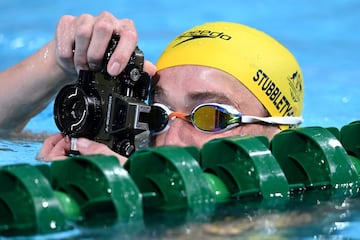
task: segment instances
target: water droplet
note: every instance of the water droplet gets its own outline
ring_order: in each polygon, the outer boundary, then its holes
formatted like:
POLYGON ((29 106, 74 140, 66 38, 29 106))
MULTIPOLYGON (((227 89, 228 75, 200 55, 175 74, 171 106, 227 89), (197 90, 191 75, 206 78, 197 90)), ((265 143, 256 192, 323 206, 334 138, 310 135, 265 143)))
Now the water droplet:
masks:
POLYGON ((47 208, 49 205, 49 203, 45 201, 43 203, 42 201, 42 206, 43 208, 47 208))
POLYGON ((50 223, 50 227, 51 229, 55 229, 57 226, 55 221, 53 219, 50 223))

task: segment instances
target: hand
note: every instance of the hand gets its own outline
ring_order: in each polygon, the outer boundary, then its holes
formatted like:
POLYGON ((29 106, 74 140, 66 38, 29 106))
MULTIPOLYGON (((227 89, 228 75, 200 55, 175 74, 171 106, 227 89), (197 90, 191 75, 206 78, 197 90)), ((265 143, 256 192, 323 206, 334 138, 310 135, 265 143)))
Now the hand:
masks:
MULTIPOLYGON (((46 161, 62 160, 68 158, 67 154, 69 153, 70 149, 70 138, 59 133, 51 136, 45 140, 43 145, 36 157, 37 160, 46 161)), ((88 155, 99 154, 116 156, 119 160, 120 164, 123 165, 126 161, 128 159, 116 153, 109 148, 104 144, 100 143, 84 138, 79 138, 77 141, 77 148, 81 155, 88 155)))
MULTIPOLYGON (((71 16, 67 15, 62 17, 59 21, 56 31, 56 49, 57 61, 61 68, 65 70, 68 74, 77 75, 80 69, 87 70, 96 70, 100 68, 106 49, 111 38, 112 34, 116 33, 120 35, 120 40, 108 63, 107 70, 110 75, 116 76, 124 69, 129 59, 137 44, 138 36, 133 21, 129 19, 118 19, 108 12, 104 12, 95 17, 88 14, 84 14, 78 17, 71 16)), ((145 61, 144 70, 152 77, 155 73, 156 69, 154 65, 148 61, 145 61)))

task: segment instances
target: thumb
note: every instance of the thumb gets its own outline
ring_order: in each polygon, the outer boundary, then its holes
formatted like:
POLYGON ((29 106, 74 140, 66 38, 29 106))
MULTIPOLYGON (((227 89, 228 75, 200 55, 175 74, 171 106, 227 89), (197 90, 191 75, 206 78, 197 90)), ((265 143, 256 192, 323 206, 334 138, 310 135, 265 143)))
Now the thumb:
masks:
POLYGON ((150 77, 151 76, 154 76, 156 72, 156 66, 151 62, 147 60, 145 60, 144 63, 144 71, 148 73, 150 77))
POLYGON ((117 157, 120 163, 120 165, 122 165, 126 162, 127 158, 113 151, 107 146, 104 144, 89 140, 90 139, 83 138, 79 138, 77 141, 76 145, 80 154, 85 155, 90 155, 101 154, 109 156, 113 156, 117 157))

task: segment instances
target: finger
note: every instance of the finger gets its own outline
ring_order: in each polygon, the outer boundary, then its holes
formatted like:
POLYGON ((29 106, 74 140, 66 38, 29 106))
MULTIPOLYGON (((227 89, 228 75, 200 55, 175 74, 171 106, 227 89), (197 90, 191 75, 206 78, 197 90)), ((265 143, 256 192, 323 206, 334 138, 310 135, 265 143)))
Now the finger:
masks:
POLYGON ((74 60, 74 64, 77 71, 82 70, 88 70, 89 68, 87 59, 87 55, 88 49, 92 35, 94 19, 91 15, 87 14, 82 14, 77 20, 75 28, 75 39, 74 60))
POLYGON ((44 158, 44 162, 45 161, 62 160, 68 158, 68 154, 70 150, 70 144, 69 139, 68 141, 66 137, 57 142, 56 144, 51 150, 44 158))
POLYGON ((59 133, 51 136, 46 139, 45 140, 42 146, 42 147, 38 153, 35 158, 38 160, 46 160, 56 146, 60 143, 58 142, 64 141, 65 136, 63 134, 59 133))
POLYGON ((147 60, 145 60, 144 63, 144 71, 148 73, 150 77, 151 76, 154 76, 156 72, 156 66, 151 62, 147 60))
POLYGON ((80 154, 84 155, 88 155, 101 154, 109 156, 114 156, 118 158, 121 165, 122 165, 126 162, 127 158, 120 155, 111 150, 111 149, 104 144, 89 140, 90 139, 83 138, 79 138, 77 141, 77 147, 80 154))
POLYGON ((122 70, 124 69, 128 62, 132 53, 133 53, 137 44, 138 37, 133 21, 129 19, 123 19, 116 22, 115 31, 120 34, 120 39, 118 44, 113 53, 108 63, 107 70, 110 75, 115 76, 119 75, 122 70))
POLYGON ((76 73, 74 64, 73 51, 74 43, 75 39, 74 32, 74 28, 76 17, 68 15, 64 15, 59 21, 56 30, 55 34, 56 46, 56 52, 59 64, 64 69, 73 74, 76 73))
POLYGON ((114 16, 107 12, 102 12, 96 19, 94 25, 92 37, 88 48, 87 59, 89 66, 92 70, 96 70, 100 68, 108 45, 112 36, 115 31, 115 22, 118 20, 114 16))

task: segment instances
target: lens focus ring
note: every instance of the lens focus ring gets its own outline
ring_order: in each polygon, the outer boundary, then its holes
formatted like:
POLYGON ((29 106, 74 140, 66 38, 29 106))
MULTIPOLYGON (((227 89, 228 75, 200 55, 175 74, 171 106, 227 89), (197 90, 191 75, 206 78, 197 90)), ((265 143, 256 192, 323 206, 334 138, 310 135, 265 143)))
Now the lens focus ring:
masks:
POLYGON ((96 135, 97 129, 100 125, 101 117, 101 109, 100 102, 99 98, 94 96, 90 96, 84 92, 84 90, 74 85, 70 85, 65 87, 60 91, 55 100, 54 111, 55 122, 59 129, 67 135, 74 137, 91 137, 96 135))

